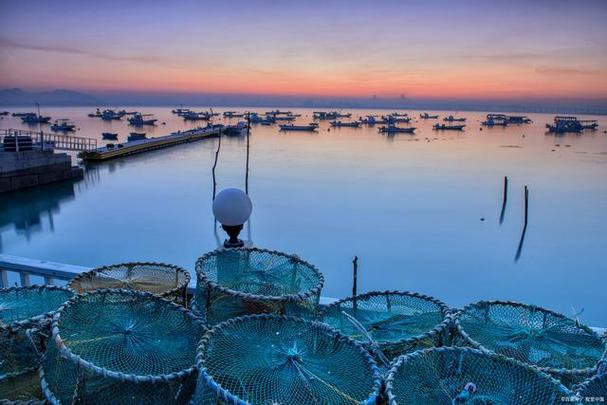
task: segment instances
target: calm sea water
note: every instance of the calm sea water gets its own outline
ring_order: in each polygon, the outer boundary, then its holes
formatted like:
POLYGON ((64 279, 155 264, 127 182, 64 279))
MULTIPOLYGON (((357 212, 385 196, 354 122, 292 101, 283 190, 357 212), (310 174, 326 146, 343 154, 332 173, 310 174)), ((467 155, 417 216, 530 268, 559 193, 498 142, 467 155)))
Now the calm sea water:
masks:
MULTIPOLYGON (((319 133, 280 133, 277 127, 254 126, 251 135, 250 194, 254 204, 252 219, 241 235, 257 246, 295 253, 318 266, 325 276, 324 296, 341 297, 351 293, 351 262, 354 254, 360 257, 359 290, 392 289, 412 290, 432 295, 455 307, 480 299, 506 299, 538 304, 573 316, 576 312, 584 323, 607 327, 605 307, 607 224, 607 117, 596 117, 601 125, 598 131, 562 136, 546 135, 544 126, 554 116, 530 114, 535 124, 479 130, 485 113, 463 113, 468 125, 463 133, 431 131, 434 119, 412 123, 418 128, 415 135, 382 136, 373 128, 327 130, 329 122, 322 122, 319 133), (523 225, 523 185, 529 185, 529 225, 519 261, 514 261, 523 225), (499 224, 504 175, 511 180, 503 224, 499 224)), ((130 261, 158 261, 178 264, 192 271, 197 257, 216 248, 226 235, 215 231, 211 208, 212 186, 211 169, 218 139, 212 139, 86 167, 84 180, 0 196, 0 252, 8 254, 88 266, 130 261)), ((218 187, 245 187, 245 138, 223 138, 217 171, 218 187)), ((118 132, 123 141, 131 130, 125 121, 108 123, 87 116, 91 108, 59 108, 42 110, 55 118, 71 118, 80 128, 76 135, 100 138, 103 131, 118 132)), ((171 114, 169 108, 134 108, 155 115, 163 125, 145 130, 151 137, 194 126, 171 114)), ((0 121, 2 128, 25 128, 17 118, 7 117, 0 121)), ((312 110, 296 109, 302 123, 311 121, 312 110)), ((355 118, 368 112, 352 111, 355 118)), ((375 115, 389 111, 368 111, 375 115)), ((416 118, 418 111, 407 111, 416 118)))

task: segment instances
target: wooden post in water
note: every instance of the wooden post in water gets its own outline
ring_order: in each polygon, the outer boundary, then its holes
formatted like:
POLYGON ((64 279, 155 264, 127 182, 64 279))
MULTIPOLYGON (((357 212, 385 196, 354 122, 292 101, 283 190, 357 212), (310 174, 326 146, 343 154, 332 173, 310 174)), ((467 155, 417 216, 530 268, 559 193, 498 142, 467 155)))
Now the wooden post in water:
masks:
POLYGON ((218 145, 215 156, 214 164, 212 169, 213 185, 213 194, 212 198, 214 202, 214 200, 216 196, 216 177, 215 172, 218 160, 218 156, 220 151, 221 143, 221 132, 219 135, 218 141, 218 145))
POLYGON ((356 304, 357 286, 357 281, 358 261, 358 257, 354 255, 353 264, 353 281, 352 288, 353 304, 353 308, 356 309, 357 303, 356 304))
POLYGON ((524 189, 524 224, 522 232, 517 251, 515 257, 515 263, 520 258, 521 254, 527 227, 528 223, 528 203, 529 191, 527 186, 525 186, 524 189))
POLYGON ((248 196, 248 190, 249 168, 249 164, 250 138, 250 117, 251 116, 247 115, 247 129, 246 136, 247 140, 246 145, 246 164, 245 185, 245 192, 248 196))
POLYGON ((504 179, 503 200, 499 223, 502 224, 504 219, 505 214, 505 210, 507 202, 508 190, 508 177, 506 176, 505 175, 504 179))
POLYGON ((524 228, 526 229, 527 224, 528 220, 528 203, 529 191, 527 186, 525 184, 524 191, 524 228))

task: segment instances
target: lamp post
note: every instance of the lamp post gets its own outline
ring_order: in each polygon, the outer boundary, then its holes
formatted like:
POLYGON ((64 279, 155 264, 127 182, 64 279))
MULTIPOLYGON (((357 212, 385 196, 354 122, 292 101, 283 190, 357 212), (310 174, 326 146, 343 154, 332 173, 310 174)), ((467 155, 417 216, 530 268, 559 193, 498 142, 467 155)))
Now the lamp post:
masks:
POLYGON ((229 248, 241 247, 244 246, 244 242, 238 238, 239 232, 243 229, 243 225, 250 217, 252 210, 252 202, 245 192, 239 189, 233 188, 228 188, 219 192, 213 202, 212 209, 215 217, 229 237, 224 242, 224 247, 229 248))

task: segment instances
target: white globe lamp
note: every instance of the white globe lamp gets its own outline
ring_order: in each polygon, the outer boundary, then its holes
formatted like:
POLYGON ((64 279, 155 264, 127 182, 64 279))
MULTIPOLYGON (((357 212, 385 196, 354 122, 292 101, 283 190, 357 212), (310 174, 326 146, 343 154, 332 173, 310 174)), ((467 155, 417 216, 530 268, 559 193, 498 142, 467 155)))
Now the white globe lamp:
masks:
POLYGON ((244 223, 249 219, 252 211, 252 202, 246 193, 239 189, 233 188, 229 188, 223 190, 217 194, 212 206, 213 213, 215 217, 229 237, 224 243, 225 248, 244 247, 244 242, 238 238, 238 236, 243 227, 244 223))

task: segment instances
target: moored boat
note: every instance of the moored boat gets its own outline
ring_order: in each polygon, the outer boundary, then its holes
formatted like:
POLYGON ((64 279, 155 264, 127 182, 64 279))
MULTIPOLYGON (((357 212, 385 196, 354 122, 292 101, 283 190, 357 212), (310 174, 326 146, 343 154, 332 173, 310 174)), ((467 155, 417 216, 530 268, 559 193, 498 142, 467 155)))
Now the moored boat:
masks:
POLYGON ((145 133, 131 132, 129 135, 129 137, 127 139, 128 142, 146 139, 146 135, 145 133))
POLYGON ((553 124, 546 124, 546 129, 547 127, 549 133, 577 133, 581 132, 586 129, 595 130, 598 126, 597 120, 578 120, 577 117, 571 116, 555 116, 553 124))
POLYGON ((49 128, 53 131, 68 132, 75 131, 76 127, 76 125, 67 119, 58 119, 54 121, 54 123, 49 128))
POLYGON ((301 125, 287 124, 279 125, 280 130, 283 131, 316 131, 319 125, 315 123, 311 123, 307 125, 301 125))
POLYGON ((118 133, 115 133, 106 132, 102 133, 102 138, 108 140, 117 140, 118 138, 118 133))
POLYGON ((516 116, 510 115, 512 116, 507 116, 507 120, 508 124, 529 124, 533 122, 531 119, 526 116, 516 116))
POLYGON ((150 117, 154 115, 152 114, 144 114, 138 113, 128 118, 129 125, 134 126, 139 126, 137 127, 148 125, 156 125, 155 123, 158 119, 150 118, 145 119, 144 117, 150 117))
POLYGON ((379 132, 382 133, 389 133, 387 134, 396 133, 414 133, 414 132, 416 128, 414 127, 399 127, 395 125, 390 125, 386 126, 383 126, 379 128, 379 132))
POLYGON ((360 128, 361 123, 358 121, 345 122, 341 121, 331 121, 330 124, 333 127, 338 127, 336 128, 342 127, 360 128))
POLYGON ((226 111, 224 112, 223 113, 223 117, 226 118, 239 118, 244 116, 244 113, 240 113, 236 111, 226 111))
POLYGON ((43 116, 39 114, 31 113, 21 117, 23 123, 30 124, 46 124, 50 122, 51 118, 50 116, 43 116))
POLYGON ((502 126, 504 127, 508 125, 508 118, 506 115, 502 114, 487 114, 486 119, 485 121, 481 122, 481 125, 492 127, 495 126, 502 126))
POLYGON ((436 124, 433 126, 433 130, 456 130, 460 131, 464 129, 465 125, 454 125, 440 124, 436 124))
POLYGON ((450 115, 447 117, 443 118, 443 121, 450 122, 465 122, 466 120, 466 118, 462 117, 458 118, 453 116, 454 115, 450 115))
POLYGON ((229 125, 224 128, 224 133, 229 136, 240 136, 247 128, 247 122, 245 121, 241 121, 234 125, 229 125))
POLYGON ((105 109, 101 114, 101 119, 105 121, 117 120, 121 120, 122 116, 123 115, 121 115, 115 111, 110 109, 105 109))
POLYGON ((420 114, 420 118, 425 119, 438 119, 439 116, 437 115, 431 115, 426 112, 420 114))
POLYGON ((90 113, 89 112, 88 117, 95 118, 101 118, 102 116, 102 114, 99 108, 98 107, 94 113, 90 113))

